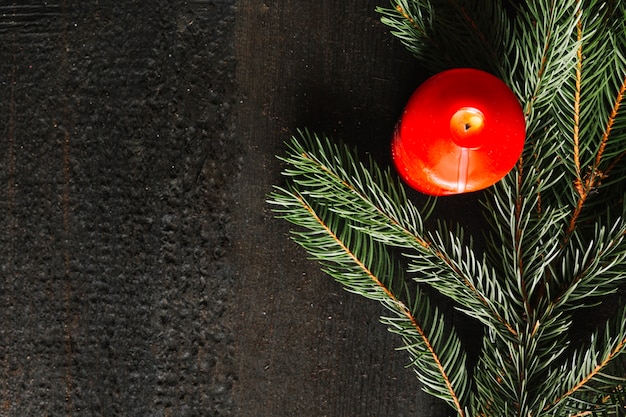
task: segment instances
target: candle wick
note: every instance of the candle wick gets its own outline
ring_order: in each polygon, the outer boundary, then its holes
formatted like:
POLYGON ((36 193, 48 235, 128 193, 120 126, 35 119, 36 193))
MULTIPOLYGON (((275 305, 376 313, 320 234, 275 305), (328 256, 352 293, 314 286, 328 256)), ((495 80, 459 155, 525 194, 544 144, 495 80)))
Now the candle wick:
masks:
POLYGON ((471 124, 469 123, 465 123, 464 128, 466 132, 471 128, 471 124))

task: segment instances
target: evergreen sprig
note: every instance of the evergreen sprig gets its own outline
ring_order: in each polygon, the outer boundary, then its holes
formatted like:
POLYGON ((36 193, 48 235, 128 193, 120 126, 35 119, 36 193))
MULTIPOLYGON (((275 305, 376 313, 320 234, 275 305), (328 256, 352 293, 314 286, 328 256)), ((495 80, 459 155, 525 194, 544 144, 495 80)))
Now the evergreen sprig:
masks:
MULTIPOLYGON (((308 251, 312 258, 320 261, 324 270, 349 290, 380 302, 395 315, 382 319, 393 332, 400 334, 416 368, 420 370, 418 375, 426 391, 448 402, 460 412, 470 391, 465 354, 453 329, 446 324, 442 315, 419 288, 410 292, 399 262, 393 259, 386 244, 390 242, 390 228, 409 234, 421 251, 428 251, 426 244, 408 229, 418 234, 423 227, 420 213, 408 203, 400 187, 394 184, 388 171, 383 174, 374 164, 367 168, 355 161, 347 150, 303 132, 300 141, 293 141, 290 155, 284 159, 292 165, 284 174, 294 179, 290 188, 278 188, 271 196, 277 215, 305 229, 293 233, 294 239, 308 251), (373 192, 378 198, 370 198, 373 192)), ((404 246, 405 237, 397 240, 404 246)))
POLYGON ((623 285, 626 278, 626 220, 624 206, 626 157, 626 4, 618 1, 582 0, 534 0, 511 6, 495 0, 392 0, 392 8, 379 8, 383 21, 424 65, 434 72, 453 67, 473 67, 490 71, 504 80, 519 98, 527 123, 526 145, 517 166, 499 183, 481 195, 488 228, 483 236, 468 236, 462 224, 449 229, 443 221, 426 228, 425 221, 434 209, 435 199, 415 204, 409 200, 396 176, 371 161, 360 163, 354 150, 303 130, 290 141, 286 162, 287 186, 277 187, 270 197, 277 214, 298 226, 292 235, 326 271, 350 291, 381 302, 393 314, 381 320, 402 338, 424 390, 446 401, 459 416, 573 416, 626 414, 626 366, 620 356, 626 349, 626 306, 620 306, 613 318, 581 345, 571 342, 575 311, 603 302, 623 285), (427 286, 452 299, 458 309, 484 326, 482 348, 476 364, 472 367, 453 325, 428 296, 427 286), (488 244, 484 250, 473 243, 480 238, 488 244))

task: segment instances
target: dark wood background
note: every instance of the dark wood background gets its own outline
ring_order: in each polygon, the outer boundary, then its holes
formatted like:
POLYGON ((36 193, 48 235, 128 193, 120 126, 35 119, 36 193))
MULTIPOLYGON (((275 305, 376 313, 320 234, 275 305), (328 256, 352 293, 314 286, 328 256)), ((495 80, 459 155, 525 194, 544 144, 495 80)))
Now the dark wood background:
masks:
MULTIPOLYGON (((0 416, 317 416, 447 416, 448 408, 422 393, 396 338, 377 322, 383 308, 342 290, 288 238, 288 224, 274 218, 265 199, 274 184, 281 184, 281 164, 276 158, 295 129, 304 127, 345 140, 383 164, 389 164, 389 136, 407 98, 426 75, 380 22, 374 8, 386 1, 155 0, 151 2, 107 0, 0 1, 0 416)), ((441 215, 472 212, 473 201, 453 198, 441 206, 441 215)))
MULTIPOLYGON (((236 138, 243 147, 242 169, 233 191, 235 195, 232 227, 234 239, 232 255, 238 271, 234 307, 229 313, 236 334, 235 353, 238 374, 233 393, 236 414, 243 416, 447 416, 448 410, 438 402, 423 394, 411 370, 404 368, 408 359, 404 353, 395 351, 400 342, 377 322, 382 309, 372 302, 347 293, 318 270, 317 264, 306 261, 306 253, 288 239, 288 224, 273 218, 265 199, 273 184, 283 184, 279 173, 282 167, 275 157, 285 152, 284 142, 299 128, 304 127, 342 139, 358 147, 363 154, 372 154, 380 164, 389 164, 389 144, 394 125, 408 97, 425 76, 412 58, 381 23, 375 9, 381 2, 371 1, 352 2, 328 0, 310 2, 288 1, 242 1, 238 3, 236 31, 237 77, 241 101, 236 107, 236 138)), ((455 199, 458 210, 467 210, 471 202, 455 199)), ((444 204, 441 211, 455 211, 444 204)))

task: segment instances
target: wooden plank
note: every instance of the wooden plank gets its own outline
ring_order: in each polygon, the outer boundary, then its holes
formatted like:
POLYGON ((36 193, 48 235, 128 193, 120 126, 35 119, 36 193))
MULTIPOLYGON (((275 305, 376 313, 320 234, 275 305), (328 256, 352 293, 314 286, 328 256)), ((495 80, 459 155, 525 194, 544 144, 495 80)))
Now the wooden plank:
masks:
POLYGON ((284 143, 300 126, 340 137, 384 164, 389 164, 389 139, 395 123, 408 96, 424 76, 401 46, 393 39, 374 11, 377 1, 350 2, 333 0, 321 0, 315 2, 242 0, 237 3, 236 49, 237 61, 237 80, 240 90, 236 132, 243 148, 242 170, 235 189, 233 213, 234 259, 238 275, 237 288, 230 316, 236 339, 235 359, 238 369, 233 395, 235 415, 242 417, 289 416, 444 416, 448 408, 422 393, 413 372, 404 368, 409 358, 402 352, 393 351, 400 342, 377 322, 382 310, 377 304, 345 292, 313 263, 305 260, 307 254, 287 238, 288 224, 273 218, 265 199, 273 184, 281 184, 280 165, 274 155, 284 153, 284 143))
POLYGON ((185 1, 98 1, 49 2, 57 7, 31 9, 14 4, 3 6, 0 24, 0 286, 0 373, 0 414, 14 416, 124 416, 229 416, 232 336, 221 320, 234 279, 222 259, 226 249, 230 179, 237 171, 236 158, 229 145, 234 66, 232 46, 233 2, 221 2, 209 14, 189 7, 185 1))

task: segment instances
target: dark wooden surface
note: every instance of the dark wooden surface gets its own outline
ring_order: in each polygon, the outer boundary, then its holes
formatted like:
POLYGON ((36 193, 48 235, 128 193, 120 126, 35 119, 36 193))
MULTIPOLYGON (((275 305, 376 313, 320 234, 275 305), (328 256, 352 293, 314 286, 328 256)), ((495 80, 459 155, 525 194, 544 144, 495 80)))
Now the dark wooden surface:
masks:
MULTIPOLYGON (((422 393, 403 352, 394 351, 400 341, 379 325, 380 306, 343 291, 288 238, 288 224, 273 217, 265 200, 273 184, 281 184, 279 155, 296 128, 305 127, 346 140, 382 164, 389 163, 389 137, 406 100, 425 75, 379 21, 375 1, 156 0, 152 1, 0 0, 0 373, 0 416, 333 416, 447 416, 446 407, 422 393)), ((442 207, 442 211, 465 211, 462 200, 442 207)))
POLYGON ((234 99, 234 2, 164 1, 0 0, 0 416, 232 416, 231 390, 235 372, 232 356, 234 337, 222 318, 234 284, 234 274, 222 257, 227 248, 228 207, 232 199, 230 184, 239 167, 231 142, 234 99))
POLYGON ((329 0, 312 2, 243 0, 238 3, 236 33, 237 77, 240 93, 236 119, 236 136, 243 148, 242 169, 234 190, 232 259, 237 266, 236 294, 229 315, 236 335, 235 356, 237 375, 233 393, 233 402, 237 416, 432 416, 447 415, 446 407, 422 393, 412 370, 404 368, 408 360, 404 352, 394 351, 400 342, 377 322, 382 309, 376 304, 346 292, 320 271, 315 263, 306 261, 306 253, 288 239, 288 224, 273 218, 265 199, 273 184, 281 184, 280 165, 274 155, 285 153, 284 142, 299 128, 304 127, 342 139, 359 147, 362 153, 370 153, 382 164, 389 164, 389 140, 395 123, 408 96, 424 76, 411 58, 380 22, 375 7, 381 2, 371 1, 352 2, 329 0))

